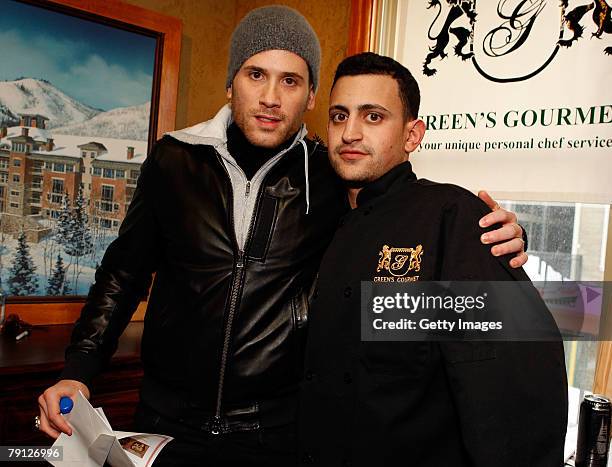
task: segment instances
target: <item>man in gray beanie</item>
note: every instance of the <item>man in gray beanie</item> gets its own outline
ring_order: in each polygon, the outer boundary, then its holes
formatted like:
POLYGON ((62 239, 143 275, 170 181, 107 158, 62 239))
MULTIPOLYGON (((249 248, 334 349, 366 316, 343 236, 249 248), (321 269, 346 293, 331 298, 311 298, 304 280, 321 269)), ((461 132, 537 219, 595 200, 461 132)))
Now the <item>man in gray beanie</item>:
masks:
POLYGON ((231 87, 233 78, 247 59, 261 52, 269 50, 284 50, 292 52, 300 57, 307 63, 310 74, 310 80, 316 92, 318 87, 321 53, 318 37, 306 19, 298 12, 290 8, 282 6, 269 6, 251 11, 236 28, 232 35, 230 53, 226 83, 226 88, 231 87))
MULTIPOLYGON (((134 197, 116 240, 108 247, 66 352, 66 364, 60 381, 39 397, 41 429, 53 437, 72 430, 59 413, 59 401, 62 396, 74 398, 80 389, 89 398, 91 381, 108 362, 139 301, 146 298, 155 275, 148 302, 141 351, 144 375, 136 418, 136 430, 175 437, 161 452, 154 465, 193 465, 288 466, 297 462, 295 430, 298 386, 302 377, 303 353, 309 297, 315 293, 315 279, 320 261, 348 204, 344 189, 329 163, 325 146, 306 137, 303 114, 313 108, 319 79, 321 49, 316 34, 303 16, 289 7, 271 6, 251 11, 236 28, 232 40, 226 85, 229 102, 213 119, 166 135, 155 144, 142 168, 134 197)), ((515 215, 499 209, 491 214, 493 223, 502 221, 506 226, 496 233, 499 241, 514 238, 515 215)), ((511 242, 500 247, 523 252, 511 242)))

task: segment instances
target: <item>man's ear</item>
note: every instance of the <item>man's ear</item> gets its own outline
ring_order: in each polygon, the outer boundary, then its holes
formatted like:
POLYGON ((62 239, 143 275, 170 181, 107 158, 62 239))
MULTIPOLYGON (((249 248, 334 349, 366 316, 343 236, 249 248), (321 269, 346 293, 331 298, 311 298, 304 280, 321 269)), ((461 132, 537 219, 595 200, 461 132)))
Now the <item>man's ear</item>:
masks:
POLYGON ((226 90, 226 95, 227 99, 231 101, 232 97, 232 86, 230 85, 226 90))
POLYGON ((306 109, 309 111, 312 110, 315 106, 316 97, 313 84, 310 87, 306 109))
POLYGON ((426 126, 422 120, 417 118, 418 119, 410 120, 406 123, 406 137, 404 149, 408 154, 412 152, 417 149, 421 142, 424 136, 426 130, 426 126))

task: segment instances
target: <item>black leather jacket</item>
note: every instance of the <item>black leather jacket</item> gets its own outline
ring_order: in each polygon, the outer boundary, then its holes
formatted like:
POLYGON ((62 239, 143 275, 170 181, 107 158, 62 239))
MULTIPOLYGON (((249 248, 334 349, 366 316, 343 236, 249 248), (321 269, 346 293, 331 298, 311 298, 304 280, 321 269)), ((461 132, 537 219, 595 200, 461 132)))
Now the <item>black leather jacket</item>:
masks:
POLYGON ((110 358, 139 301, 146 297, 154 272, 156 273, 147 308, 142 345, 142 357, 145 375, 140 398, 164 415, 179 417, 186 412, 202 414, 211 431, 230 431, 232 427, 225 415, 258 408, 269 401, 295 393, 302 371, 304 336, 309 294, 322 256, 346 207, 346 197, 329 164, 326 149, 309 141, 310 212, 306 215, 304 157, 302 144, 297 144, 282 157, 266 176, 257 196, 257 202, 243 251, 238 249, 233 227, 232 202, 233 191, 228 173, 217 150, 211 145, 183 143, 167 135, 155 145, 143 166, 134 197, 116 240, 110 245, 103 259, 66 353, 66 366, 61 378, 79 380, 88 384, 110 358))

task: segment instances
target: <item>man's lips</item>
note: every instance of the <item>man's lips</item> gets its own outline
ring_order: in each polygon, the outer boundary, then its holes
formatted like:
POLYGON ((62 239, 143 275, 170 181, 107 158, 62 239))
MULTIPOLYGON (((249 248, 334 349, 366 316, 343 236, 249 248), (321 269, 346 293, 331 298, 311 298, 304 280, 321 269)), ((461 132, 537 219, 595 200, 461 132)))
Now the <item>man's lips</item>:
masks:
POLYGON ((339 151, 339 153, 340 157, 346 160, 353 160, 362 158, 368 155, 368 153, 355 149, 343 149, 339 151))
POLYGON ((254 115, 254 117, 257 121, 260 124, 264 126, 277 126, 282 120, 281 118, 273 116, 262 114, 256 114, 258 115, 254 115))

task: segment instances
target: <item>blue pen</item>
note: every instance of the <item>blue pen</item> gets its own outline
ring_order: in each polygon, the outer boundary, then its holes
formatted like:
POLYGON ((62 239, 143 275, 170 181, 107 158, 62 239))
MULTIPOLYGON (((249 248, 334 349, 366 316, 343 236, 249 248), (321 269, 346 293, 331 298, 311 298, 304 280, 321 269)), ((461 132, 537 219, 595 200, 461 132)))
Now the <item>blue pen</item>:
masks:
POLYGON ((72 400, 68 397, 66 396, 62 396, 64 397, 61 397, 59 405, 60 405, 60 412, 61 414, 65 414, 69 413, 72 409, 74 404, 72 400))

